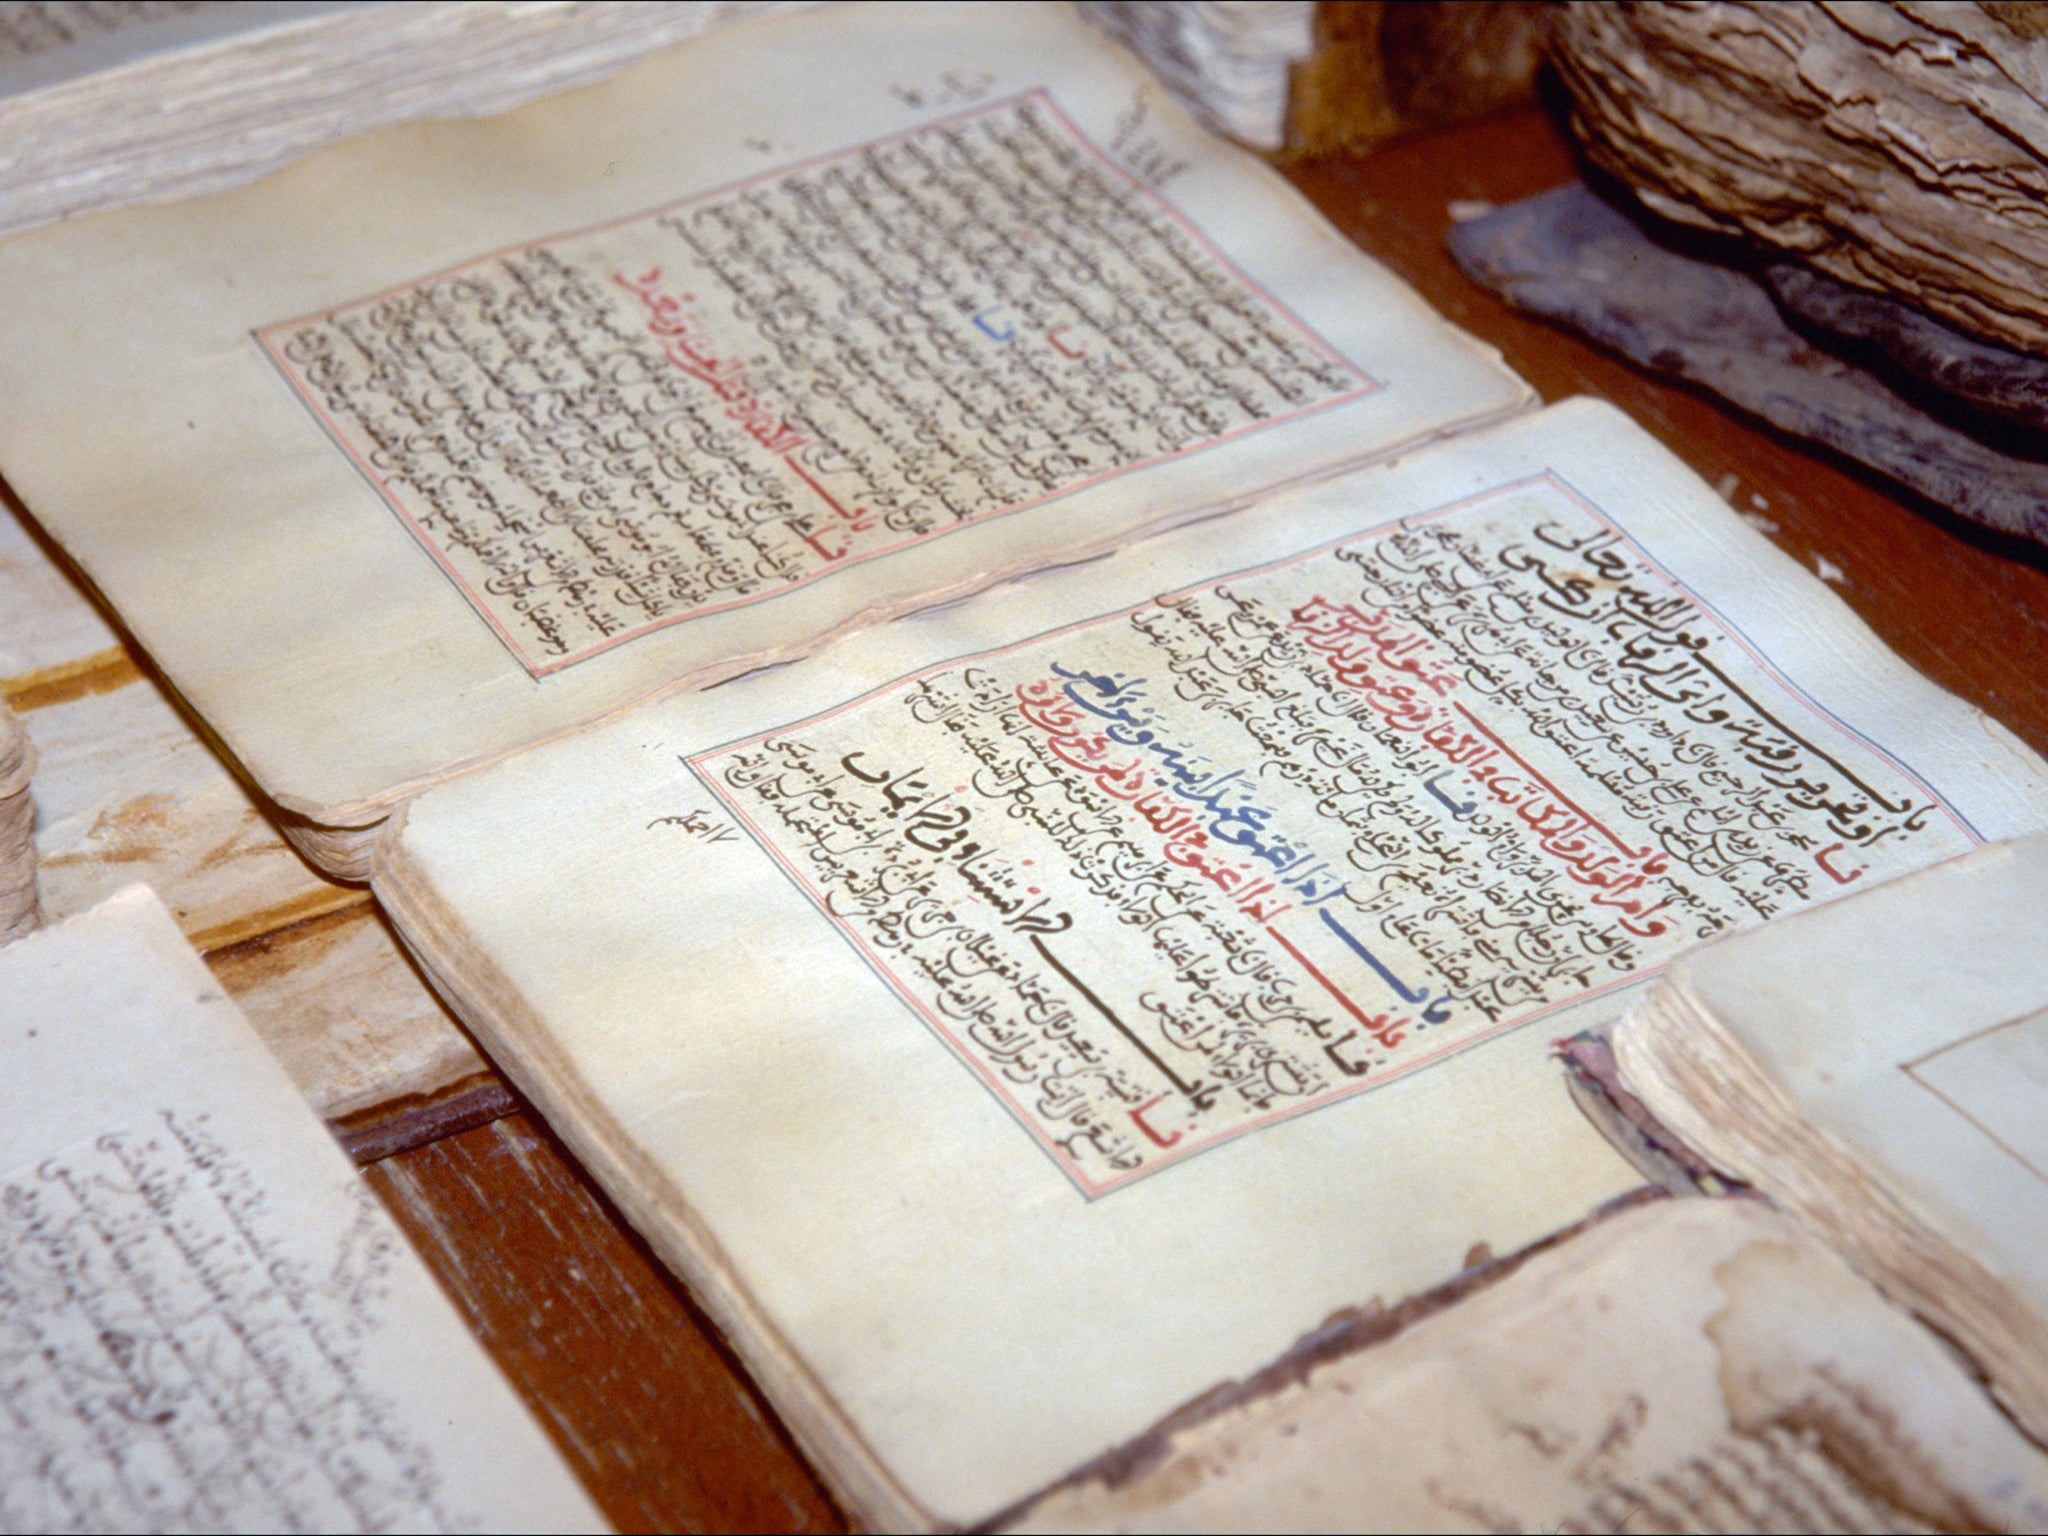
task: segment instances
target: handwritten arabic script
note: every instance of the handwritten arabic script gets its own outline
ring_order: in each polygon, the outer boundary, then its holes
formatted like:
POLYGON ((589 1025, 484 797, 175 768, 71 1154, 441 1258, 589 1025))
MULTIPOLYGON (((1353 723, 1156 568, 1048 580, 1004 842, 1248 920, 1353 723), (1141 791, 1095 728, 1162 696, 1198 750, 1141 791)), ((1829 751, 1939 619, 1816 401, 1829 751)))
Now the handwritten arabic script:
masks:
POLYGON ((1093 147, 1040 92, 600 229, 541 242, 259 335, 286 378, 528 668, 544 674, 661 625, 751 602, 924 538, 1368 392, 1373 385, 1235 273, 1166 203, 1093 147))
POLYGON ((1969 847, 1974 839, 1904 772, 1812 708, 1589 507, 1547 478, 1492 493, 1379 533, 903 681, 825 715, 688 760, 696 774, 1088 1193, 1098 1193, 1222 1139, 1389 1080, 1627 979, 1688 944, 1969 847))
POLYGON ((441 1507, 429 1453, 393 1424, 389 1408, 359 1380, 357 1340, 378 1322, 395 1242, 363 1192, 364 1217, 325 1273, 310 1273, 269 1238, 263 1193, 195 1118, 165 1114, 149 1131, 110 1133, 0 1182, 0 1531, 466 1529, 475 1522, 441 1507))

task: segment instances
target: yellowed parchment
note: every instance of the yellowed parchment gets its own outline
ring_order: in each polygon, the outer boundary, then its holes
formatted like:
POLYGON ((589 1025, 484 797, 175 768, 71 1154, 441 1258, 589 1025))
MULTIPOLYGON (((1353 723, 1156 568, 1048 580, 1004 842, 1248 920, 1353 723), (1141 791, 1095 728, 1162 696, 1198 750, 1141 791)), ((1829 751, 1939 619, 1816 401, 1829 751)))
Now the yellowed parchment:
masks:
POLYGON ((611 81, 488 121, 396 128, 324 151, 250 189, 168 207, 108 214, 0 243, 0 467, 244 766, 283 808, 329 824, 369 824, 412 788, 668 688, 729 674, 1014 568, 1080 552, 1523 407, 1527 388, 1334 232, 1268 169, 1194 128, 1137 64, 1061 7, 839 7, 761 22, 671 51, 611 81))

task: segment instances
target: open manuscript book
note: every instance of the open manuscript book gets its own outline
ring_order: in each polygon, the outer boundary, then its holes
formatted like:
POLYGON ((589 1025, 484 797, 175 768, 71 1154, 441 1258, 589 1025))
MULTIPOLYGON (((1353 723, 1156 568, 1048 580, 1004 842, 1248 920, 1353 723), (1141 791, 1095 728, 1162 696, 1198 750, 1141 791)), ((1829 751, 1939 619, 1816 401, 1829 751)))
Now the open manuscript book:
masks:
MULTIPOLYGON (((1531 413, 1527 388, 1319 221, 1263 167, 1198 135, 1133 65, 1057 9, 875 6, 761 22, 498 121, 392 131, 327 152, 243 193, 40 232, 0 245, 0 466, 314 852, 372 882, 436 984, 716 1318, 850 1509, 883 1527, 1022 1519, 1082 1467, 1226 1381, 1250 1377, 1335 1313, 1408 1297, 1586 1220, 1641 1184, 1558 1085, 1550 1040, 1606 1018, 1684 948, 2048 825, 2048 769, 1989 720, 1906 670, 1831 596, 1618 412, 1582 401, 1531 413)), ((2030 1464, 2005 1493, 1954 1506, 2020 1524, 2030 1464)), ((1657 1248, 1676 1267, 1717 1263, 1710 1235, 1657 1248)))
POLYGON ((374 884, 441 989, 709 1306, 851 1507, 880 1525, 985 1520, 1223 1383, 1251 1375, 1343 1308, 1398 1300, 1570 1225, 1640 1182, 1564 1094, 1551 1041, 1614 1015, 1645 976, 1690 946, 2048 824, 2048 774, 2006 735, 1893 660, 1822 585, 1742 524, 1688 471, 1610 408, 1574 402, 949 607, 868 630, 793 666, 645 708, 419 796, 386 831, 374 884))

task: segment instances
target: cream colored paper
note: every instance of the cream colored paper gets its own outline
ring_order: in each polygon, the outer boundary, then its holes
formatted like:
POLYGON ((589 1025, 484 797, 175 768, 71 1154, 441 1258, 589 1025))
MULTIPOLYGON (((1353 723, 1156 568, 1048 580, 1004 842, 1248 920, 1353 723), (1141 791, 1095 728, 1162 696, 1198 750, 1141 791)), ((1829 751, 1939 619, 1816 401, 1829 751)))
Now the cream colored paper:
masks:
POLYGON ((2048 1520, 2048 1460, 2005 1421, 1942 1345, 1793 1222, 1753 1201, 1675 1200, 1618 1215, 1382 1344, 1299 1366, 1299 1372, 1131 1446, 1114 1469, 1052 1491, 1005 1524, 1015 1530, 1887 1532, 1904 1529, 2035 1530, 2048 1520))
POLYGON ((1572 1107, 1546 1057, 1551 1039, 1612 1013, 1621 990, 1711 925, 1738 927, 1837 892, 1861 865, 1896 870, 2048 819, 2048 784, 2037 761, 1891 658, 1826 589, 1742 525, 1693 475, 1609 407, 1580 402, 851 639, 793 667, 651 707, 420 798, 387 844, 375 888, 468 1021, 708 1304, 844 1495, 876 1522, 981 1520, 1225 1379, 1254 1370, 1335 1309, 1419 1292, 1457 1271, 1475 1243, 1506 1253, 1577 1219, 1636 1179, 1572 1107), (1123 709, 1142 673, 1147 717, 1110 725, 1063 690, 1123 709), (1063 846, 1031 805, 1069 807, 1093 844, 1063 846), (1272 1093, 1283 1060, 1317 1075, 1314 1091, 1272 1093), (970 736, 1001 749, 977 768, 954 755, 970 736))
POLYGON ((413 788, 685 681, 724 675, 1013 568, 1086 549, 1523 407, 1527 388, 1325 224, 1273 172, 1195 129, 1134 61, 1066 11, 1050 6, 874 6, 772 19, 670 52, 612 81, 487 121, 396 128, 330 149, 243 192, 35 231, 0 245, 0 465, 46 527, 79 560, 182 692, 281 807, 324 823, 368 824, 413 788))
POLYGON ((0 1425, 0 1528, 11 1530, 309 1529, 604 1530, 604 1523, 392 1223, 145 887, 133 887, 80 916, 0 950, 0 1425))

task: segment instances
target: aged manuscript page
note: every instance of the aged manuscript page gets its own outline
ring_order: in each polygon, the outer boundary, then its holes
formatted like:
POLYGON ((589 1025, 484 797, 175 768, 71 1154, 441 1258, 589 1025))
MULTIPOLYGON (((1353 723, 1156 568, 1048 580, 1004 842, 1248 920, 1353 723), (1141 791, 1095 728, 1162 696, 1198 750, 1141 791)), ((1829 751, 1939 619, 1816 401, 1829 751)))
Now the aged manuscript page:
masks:
POLYGON ((730 675, 1011 570, 1115 547, 1139 529, 1200 514, 1525 407, 1527 387, 1328 226, 1266 167, 1195 128, 1133 60, 1062 7, 869 5, 764 20, 672 51, 608 82, 487 121, 408 126, 328 149, 249 189, 173 206, 107 214, 0 243, 0 467, 219 736, 281 807, 327 825, 371 824, 411 789, 668 688, 730 675))
POLYGON ((392 1222, 146 886, 133 886, 89 912, 0 950, 0 1531, 604 1530, 606 1526, 392 1222))
POLYGON ((1950 1352, 1795 1222, 1755 1201, 1681 1199, 1622 1212, 1389 1340, 1312 1366, 1126 1449, 1112 1475, 1084 1476, 1036 1501, 1007 1525, 1012 1530, 1605 1532, 2035 1530, 2048 1523, 2048 1460, 2000 1415, 1950 1352))
POLYGON ((1218 1383, 1257 1368, 1338 1308, 1403 1297, 1456 1273, 1477 1243, 1504 1254, 1581 1217, 1637 1179, 1571 1105, 1546 1054, 1553 1038, 1614 1014, 1622 992, 1686 946, 2048 821, 2048 775, 2020 746, 1894 660, 1823 586, 1748 530, 1686 469, 1611 408, 1578 402, 856 637, 787 669, 648 708, 422 796, 386 834, 376 889, 474 1027, 711 1307, 853 1507, 878 1522, 982 1520, 1218 1383))

